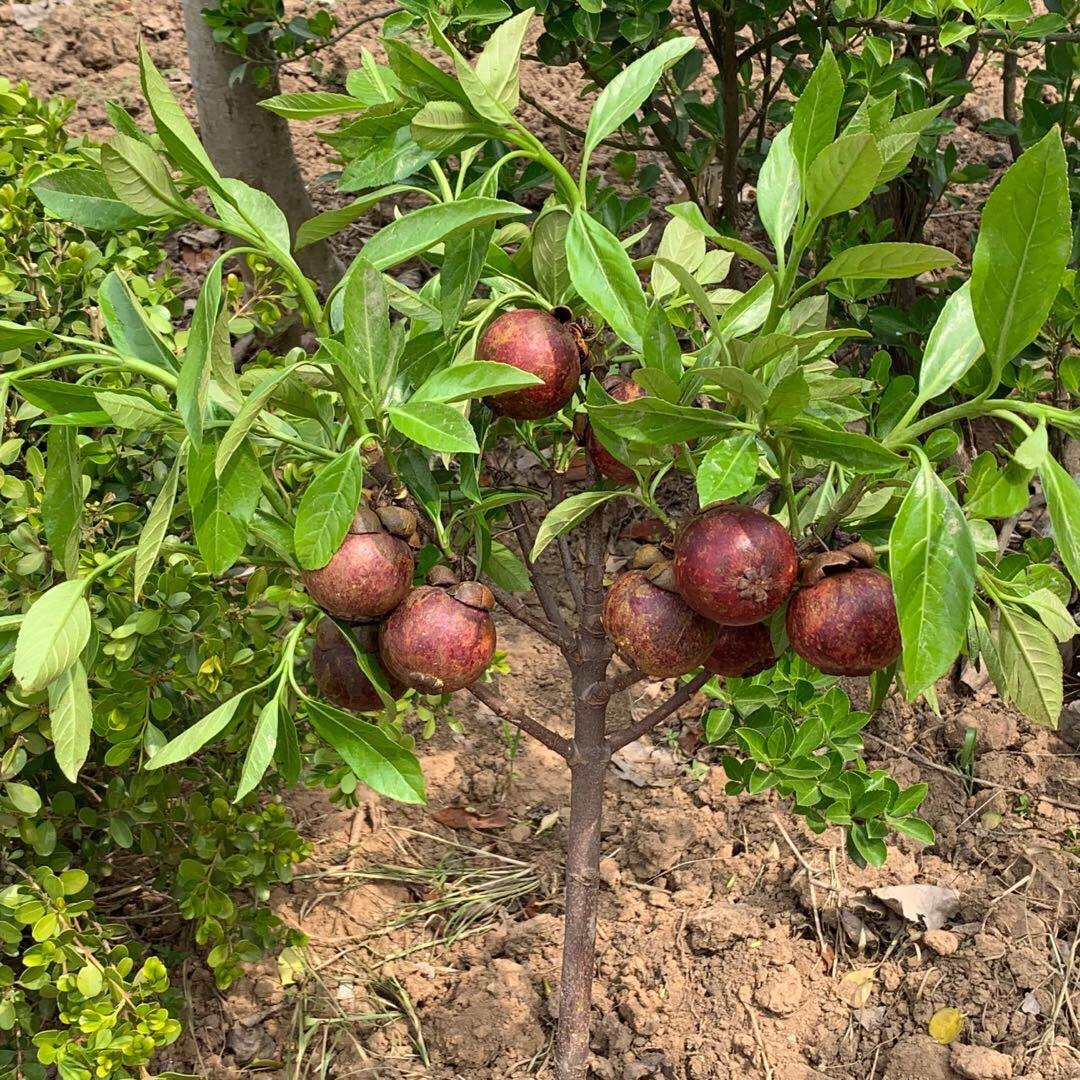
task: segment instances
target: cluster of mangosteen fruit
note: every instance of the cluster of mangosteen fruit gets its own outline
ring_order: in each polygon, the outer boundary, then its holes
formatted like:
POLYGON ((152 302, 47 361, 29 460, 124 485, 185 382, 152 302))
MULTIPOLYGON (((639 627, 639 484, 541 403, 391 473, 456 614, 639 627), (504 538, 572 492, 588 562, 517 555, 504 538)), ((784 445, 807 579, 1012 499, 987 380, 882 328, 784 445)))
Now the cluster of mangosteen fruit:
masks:
MULTIPOLYGON (((787 603, 786 636, 793 650, 824 673, 861 676, 890 665, 901 652, 900 637, 890 579, 874 567, 874 549, 859 543, 800 562, 792 536, 776 519, 753 507, 728 503, 705 509, 679 530, 670 549, 644 544, 606 592, 602 618, 604 630, 623 659, 652 679, 680 676, 703 666, 710 674, 745 678, 772 667, 778 659, 768 621, 787 603)), ((419 546, 416 515, 398 505, 372 509, 361 507, 347 537, 325 567, 303 573, 308 594, 329 616, 318 627, 313 658, 315 681, 328 701, 359 713, 380 708, 380 696, 358 663, 355 651, 378 655, 395 698, 408 686, 423 693, 446 693, 466 687, 480 678, 492 659, 496 641, 491 590, 477 581, 460 581, 447 567, 435 566, 424 585, 414 587, 414 548, 419 546), (338 622, 350 625, 354 643, 348 642, 338 622)), ((494 412, 516 420, 537 420, 557 414, 577 392, 587 349, 568 312, 516 309, 502 313, 489 325, 477 344, 476 359, 506 364, 537 376, 539 383, 485 399, 494 412)), ((634 473, 585 430, 586 449, 600 473, 619 482, 631 482, 634 473)), ((646 393, 634 380, 615 374, 604 385, 616 402, 633 401, 646 393)))

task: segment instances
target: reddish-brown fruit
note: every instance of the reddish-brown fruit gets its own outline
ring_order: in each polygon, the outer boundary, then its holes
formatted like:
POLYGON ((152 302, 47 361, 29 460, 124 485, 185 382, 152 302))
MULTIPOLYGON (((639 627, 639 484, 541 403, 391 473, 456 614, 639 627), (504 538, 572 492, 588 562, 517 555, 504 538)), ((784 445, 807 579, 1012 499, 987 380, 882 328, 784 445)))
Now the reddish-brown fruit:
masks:
POLYGON ((464 688, 478 679, 490 664, 496 646, 496 629, 489 611, 457 599, 444 589, 432 586, 422 586, 413 590, 381 626, 379 637, 380 654, 388 671, 406 685, 426 693, 447 693, 464 688))
MULTIPOLYGON (((606 477, 620 483, 631 483, 635 477, 634 471, 614 457, 598 440, 590 428, 586 435, 586 448, 598 470, 606 477)), ((615 401, 622 403, 636 400, 646 395, 645 389, 631 379, 623 376, 614 376, 604 382, 605 388, 615 401)))
POLYGON ((493 409, 513 419, 532 420, 554 415, 569 402, 578 387, 580 376, 580 359, 576 341, 570 330, 546 312, 532 309, 518 309, 505 312, 490 324, 481 337, 476 350, 476 359, 506 364, 541 378, 543 383, 485 398, 493 409))
POLYGON ((787 632, 793 651, 826 674, 855 676, 865 675, 888 666, 900 655, 902 646, 891 582, 888 576, 877 570, 858 567, 826 576, 815 584, 800 588, 791 599, 786 616, 787 632))
POLYGON ((700 666, 710 654, 719 629, 712 623, 694 612, 677 593, 668 591, 648 580, 645 571, 631 570, 618 576, 605 594, 602 619, 605 632, 623 658, 654 679, 682 675, 700 666))
MULTIPOLYGON (((330 619, 323 619, 317 628, 312 657, 312 665, 315 681, 324 699, 331 704, 343 709, 355 712, 368 712, 380 709, 383 703, 376 689, 359 665, 353 650, 343 633, 330 619)), ((376 642, 373 634, 368 641, 361 640, 358 633, 358 646, 363 652, 373 653, 376 642)), ((388 675, 389 688, 393 697, 398 698, 406 688, 388 675)))
POLYGON ((309 596, 327 613, 342 619, 357 620, 377 618, 392 610, 403 600, 411 587, 414 568, 413 555, 408 543, 383 531, 368 532, 350 532, 327 564, 320 569, 304 571, 302 577, 309 596))
POLYGON ((796 578, 798 565, 795 546, 789 533, 772 517, 748 506, 724 505, 700 514, 683 529, 676 542, 674 560, 675 575, 680 593, 693 610, 722 625, 744 626, 762 621, 779 608, 790 593, 796 578))
POLYGON ((760 623, 747 626, 721 626, 716 643, 704 666, 711 674, 734 678, 747 678, 773 667, 777 661, 768 626, 760 623))

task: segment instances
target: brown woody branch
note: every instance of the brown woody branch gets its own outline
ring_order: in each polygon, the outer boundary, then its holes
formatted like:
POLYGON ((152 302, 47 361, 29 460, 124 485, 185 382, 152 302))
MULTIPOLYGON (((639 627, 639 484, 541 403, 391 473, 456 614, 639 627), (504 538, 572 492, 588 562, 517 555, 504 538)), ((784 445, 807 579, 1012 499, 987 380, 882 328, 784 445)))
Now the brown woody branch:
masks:
POLYGON ((598 683, 593 684, 585 690, 583 696, 585 701, 592 705, 603 705, 618 693, 631 687, 649 677, 635 667, 617 673, 598 683))
POLYGON ((495 692, 488 684, 475 683, 466 689, 500 718, 530 735, 546 747, 568 760, 571 753, 571 745, 569 741, 552 730, 545 725, 513 707, 495 692))
POLYGON ((571 640, 562 636, 547 620, 532 613, 523 602, 495 584, 488 577, 487 584, 499 605, 511 616, 528 627, 565 653, 572 648, 571 640))
POLYGON ((844 517, 856 507, 869 486, 869 478, 863 474, 855 478, 825 517, 809 526, 808 533, 797 545, 800 554, 804 555, 819 545, 826 543, 844 517))
POLYGON ((616 751, 636 740, 662 722, 693 697, 712 676, 708 671, 702 671, 690 681, 684 684, 665 702, 639 721, 620 731, 614 732, 608 736, 606 741, 611 752, 616 751))
MULTIPOLYGON (((535 566, 530 557, 531 549, 536 539, 530 521, 522 504, 509 504, 507 510, 518 536, 523 562, 533 584, 534 589, 547 618, 561 640, 569 645, 570 639, 570 632, 558 603, 557 597, 545 574, 535 566)), ((560 645, 565 654, 567 649, 560 645)))

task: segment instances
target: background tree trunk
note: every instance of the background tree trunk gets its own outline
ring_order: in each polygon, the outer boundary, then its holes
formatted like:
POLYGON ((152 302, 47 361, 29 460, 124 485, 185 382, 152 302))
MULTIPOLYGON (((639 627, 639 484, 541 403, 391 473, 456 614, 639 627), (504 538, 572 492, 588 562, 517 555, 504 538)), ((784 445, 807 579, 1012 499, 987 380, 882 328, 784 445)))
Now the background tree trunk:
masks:
MULTIPOLYGON (((241 179, 271 196, 285 214, 294 236, 300 224, 315 214, 297 163, 287 122, 259 106, 259 102, 280 92, 276 70, 266 88, 257 88, 249 77, 229 86, 229 73, 241 62, 234 52, 216 42, 200 11, 217 5, 217 0, 182 0, 192 84, 196 100, 201 138, 212 161, 223 175, 241 179)), ((301 249, 296 256, 300 267, 327 293, 339 279, 343 269, 326 241, 301 249)))

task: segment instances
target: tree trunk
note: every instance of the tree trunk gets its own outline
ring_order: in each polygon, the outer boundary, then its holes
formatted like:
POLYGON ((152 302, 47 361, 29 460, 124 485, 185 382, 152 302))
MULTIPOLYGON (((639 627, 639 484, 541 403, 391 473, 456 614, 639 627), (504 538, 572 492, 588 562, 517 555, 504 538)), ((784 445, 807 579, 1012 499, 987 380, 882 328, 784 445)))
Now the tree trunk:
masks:
MULTIPOLYGON (((300 224, 315 214, 297 163, 287 121, 260 107, 259 102, 280 92, 276 71, 272 69, 270 85, 260 90, 249 77, 229 86, 229 75, 240 61, 234 52, 213 40, 212 32, 200 13, 206 7, 217 7, 217 0, 182 0, 192 84, 196 99, 201 139, 213 163, 223 175, 240 179, 270 195, 287 217, 293 237, 300 224)), ((327 293, 340 278, 342 267, 325 240, 302 249, 295 255, 300 266, 327 293)))

